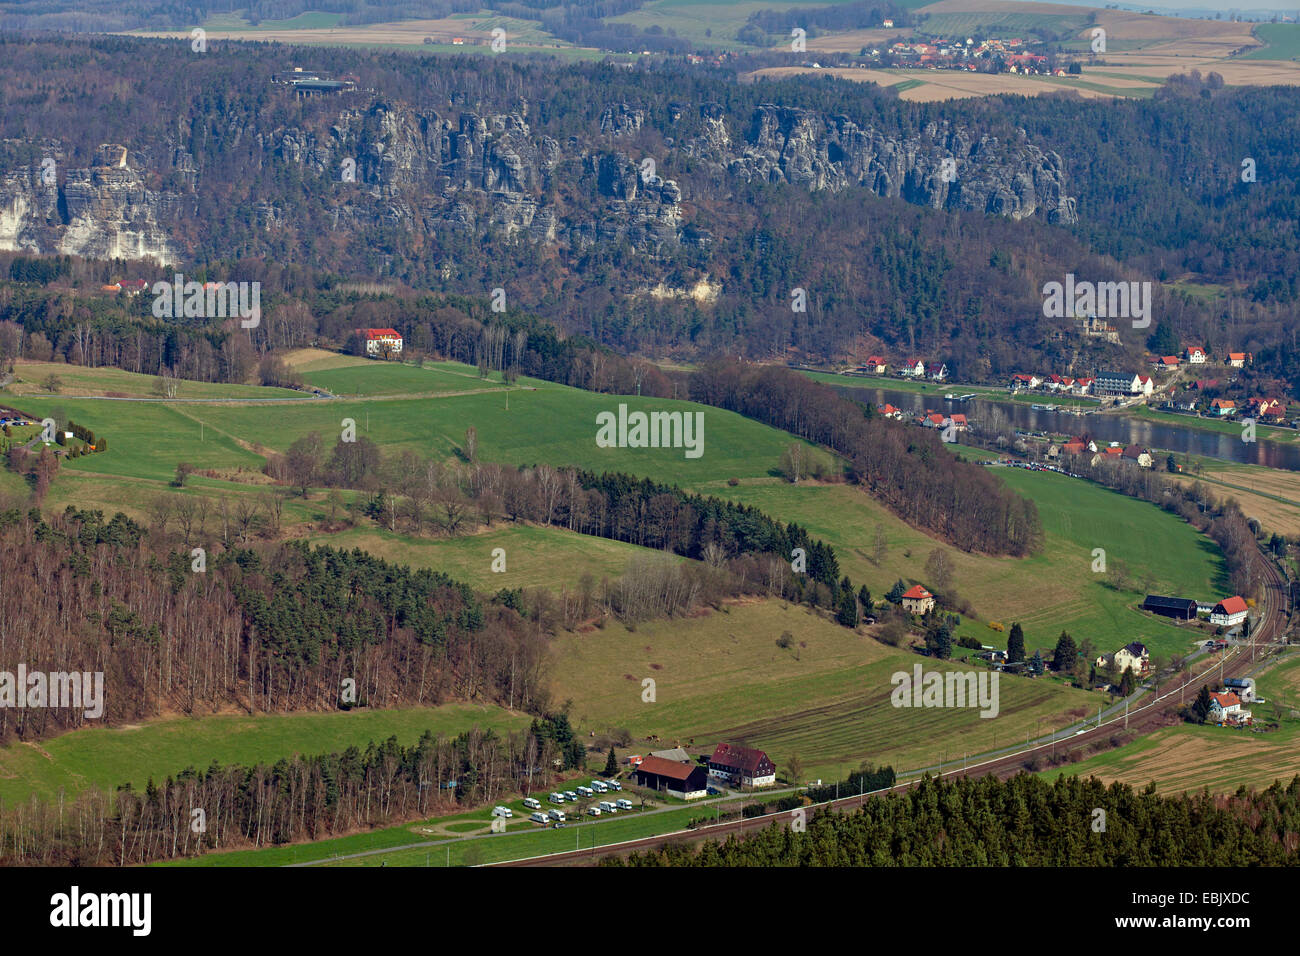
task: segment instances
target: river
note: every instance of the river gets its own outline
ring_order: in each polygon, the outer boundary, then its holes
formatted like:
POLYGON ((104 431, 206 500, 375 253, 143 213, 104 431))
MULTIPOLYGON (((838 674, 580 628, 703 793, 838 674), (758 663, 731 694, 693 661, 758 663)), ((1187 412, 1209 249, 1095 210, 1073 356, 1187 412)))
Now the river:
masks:
MULTIPOLYGON (((1202 456, 1281 469, 1300 471, 1300 446, 1263 441, 1243 442, 1239 432, 1223 433, 1140 419, 1121 414, 1073 414, 1059 406, 1056 410, 1033 409, 1028 403, 992 400, 982 395, 965 403, 943 398, 945 394, 961 395, 965 391, 960 386, 940 387, 923 393, 876 387, 839 386, 848 397, 877 405, 889 403, 909 413, 920 414, 928 410, 935 412, 962 412, 975 421, 987 421, 990 409, 996 407, 1016 430, 1076 436, 1087 434, 1101 446, 1106 443, 1139 444, 1154 450, 1202 456)), ((1041 404, 1054 404, 1050 396, 1044 394, 1041 404)))

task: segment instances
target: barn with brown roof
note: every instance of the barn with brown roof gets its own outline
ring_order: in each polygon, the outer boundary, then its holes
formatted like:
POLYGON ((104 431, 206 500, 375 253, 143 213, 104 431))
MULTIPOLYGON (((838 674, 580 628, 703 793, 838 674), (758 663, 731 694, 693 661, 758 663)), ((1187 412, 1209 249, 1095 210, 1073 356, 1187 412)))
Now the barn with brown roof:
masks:
POLYGON ((637 785, 688 800, 707 796, 708 771, 701 765, 694 763, 683 763, 648 755, 635 770, 637 785))
POLYGON ((743 787, 762 787, 774 785, 776 778, 774 765, 763 751, 736 745, 719 743, 709 761, 709 775, 743 787))

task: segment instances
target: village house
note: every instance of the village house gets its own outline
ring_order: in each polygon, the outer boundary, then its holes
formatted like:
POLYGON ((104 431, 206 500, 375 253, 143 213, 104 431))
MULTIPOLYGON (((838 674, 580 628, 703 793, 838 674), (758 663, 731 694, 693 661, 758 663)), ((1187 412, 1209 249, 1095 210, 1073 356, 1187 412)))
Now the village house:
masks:
POLYGON ((671 796, 686 800, 697 799, 707 796, 708 784, 708 771, 700 764, 684 763, 648 755, 635 769, 636 785, 666 793, 671 796))
POLYGON ((936 381, 943 381, 948 376, 948 371, 945 363, 931 363, 925 366, 925 374, 927 378, 936 381))
POLYGON ((1076 395, 1088 395, 1092 393, 1095 383, 1095 379, 1091 377, 1080 377, 1075 380, 1073 390, 1076 395))
POLYGON ((384 357, 388 355, 399 355, 403 348, 403 338, 396 330, 389 328, 381 329, 358 329, 356 333, 364 339, 366 355, 384 357))
POLYGON ((1247 363, 1248 359, 1247 353, 1239 352, 1229 352, 1227 358, 1227 364, 1232 367, 1237 368, 1242 368, 1247 363))
POLYGON ((763 787, 775 785, 776 780, 776 770, 774 765, 763 751, 736 745, 719 743, 708 763, 708 775, 742 787, 763 787))
POLYGON ((1239 596, 1232 596, 1217 603, 1211 612, 1210 619, 1212 624, 1229 627, 1239 624, 1247 617, 1248 607, 1244 599, 1239 596))
POLYGON ((1230 416, 1236 412, 1236 405, 1235 401, 1228 399, 1216 399, 1211 400, 1210 409, 1212 413, 1222 417, 1230 416))
POLYGON ((1037 376, 1032 374, 1014 374, 1011 378, 1009 387, 1013 390, 1037 388, 1043 381, 1037 376))
POLYGON ((1246 408, 1248 413, 1260 418, 1281 419, 1285 417, 1286 411, 1286 405, 1282 400, 1274 398, 1251 398, 1246 400, 1246 408))
POLYGON ((1147 674, 1150 668, 1150 656, 1147 647, 1139 642, 1131 642, 1112 654, 1104 654, 1096 660, 1097 666, 1101 667, 1113 664, 1120 675, 1126 670, 1132 670, 1135 675, 1141 676, 1147 674))
POLYGON ((1217 724, 1237 724, 1249 722, 1252 716, 1251 712, 1242 708, 1240 699, 1235 693, 1227 691, 1210 694, 1210 708, 1207 715, 1208 719, 1217 724))
POLYGON ((1187 361, 1191 364, 1204 364, 1207 360, 1207 353, 1199 346, 1188 346, 1185 352, 1187 361))
POLYGON ((883 356, 869 356, 862 367, 870 373, 881 375, 885 374, 887 370, 887 363, 883 356))
POLYGON ((887 418, 901 419, 903 413, 901 409, 889 403, 886 403, 877 407, 881 415, 887 418))
POLYGON ((933 595, 922 586, 918 584, 907 590, 902 596, 901 600, 905 609, 913 614, 924 615, 934 608, 935 602, 933 595))
POLYGON ((1152 467, 1153 461, 1151 454, 1148 450, 1139 445, 1131 444, 1123 449, 1121 456, 1122 461, 1134 463, 1143 468, 1148 468, 1152 467))

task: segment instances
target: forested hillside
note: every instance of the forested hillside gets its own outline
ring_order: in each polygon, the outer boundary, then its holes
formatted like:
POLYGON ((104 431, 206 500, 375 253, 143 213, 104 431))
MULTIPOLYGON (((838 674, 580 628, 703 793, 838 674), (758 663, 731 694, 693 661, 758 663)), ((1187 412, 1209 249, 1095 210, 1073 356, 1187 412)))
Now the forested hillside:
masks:
MULTIPOLYGON (((1004 782, 988 776, 982 779, 927 780, 910 791, 869 801, 856 813, 816 813, 801 834, 777 823, 750 838, 707 843, 697 849, 673 845, 655 852, 631 855, 628 866, 836 866, 840 867, 945 866, 1153 866, 1224 867, 1295 865, 1300 856, 1300 776, 1259 793, 1242 790, 1228 798, 1204 794, 1167 798, 1118 783, 1107 787, 1095 778, 1061 777, 1052 784, 1027 774, 1004 782), (1098 833, 1093 823, 1104 818, 1103 831, 1098 833)), ((621 860, 605 860, 606 865, 622 865, 621 860)))
MULTIPOLYGON (((1293 228, 1300 132, 1294 89, 1226 89, 1213 78, 1172 83, 1154 100, 1104 103, 1061 96, 913 104, 868 84, 806 79, 742 83, 728 70, 673 61, 634 70, 333 49, 322 67, 358 78, 359 93, 305 100, 270 80, 278 70, 323 56, 233 45, 202 57, 178 43, 101 39, 62 44, 4 42, 0 47, 0 202, 12 209, 10 247, 95 259, 120 254, 123 236, 154 258, 225 280, 239 260, 298 265, 481 298, 501 288, 510 307, 532 311, 626 352, 741 352, 752 357, 849 358, 867 349, 924 353, 970 381, 998 378, 1028 362, 1083 374, 1138 356, 1151 332, 1120 321, 1121 349, 1074 337, 1068 320, 1043 318, 1041 286, 1064 277, 1155 281, 1154 313, 1177 337, 1215 350, 1247 350, 1276 374, 1294 380, 1292 345, 1300 251, 1293 228), (1187 294, 1159 282, 1183 277, 1224 286, 1221 298, 1187 294), (127 146, 126 168, 96 167, 103 142, 127 146), (938 166, 949 155, 958 158, 957 181, 946 183, 938 166), (40 163, 56 159, 57 183, 44 183, 40 163), (1242 159, 1255 160, 1257 181, 1241 181, 1242 159), (355 162, 355 183, 341 174, 346 160, 355 162)), ((169 270, 142 264, 129 272, 162 276, 169 270)))

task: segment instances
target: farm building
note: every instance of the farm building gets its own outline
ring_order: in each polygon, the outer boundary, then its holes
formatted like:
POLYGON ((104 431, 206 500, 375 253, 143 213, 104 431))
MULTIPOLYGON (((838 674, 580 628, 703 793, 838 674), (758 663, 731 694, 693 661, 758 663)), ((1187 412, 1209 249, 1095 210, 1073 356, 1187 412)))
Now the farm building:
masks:
POLYGON ((1256 686, 1254 678, 1228 678, 1223 681, 1226 690, 1236 694, 1242 703, 1249 703, 1254 701, 1256 697, 1256 686))
POLYGON ((709 761, 708 775, 745 787, 761 787, 774 785, 776 779, 775 766, 763 751, 736 745, 719 743, 709 761))
POLYGON ((910 613, 922 615, 933 609, 935 603, 933 595, 921 585, 915 585, 902 595, 901 601, 903 605, 910 613))
POLYGON ((677 747, 672 749, 659 751, 651 751, 650 756, 681 763, 687 763, 692 762, 692 759, 685 749, 677 747))
POLYGON ((1192 599, 1188 599, 1156 595, 1147 595, 1142 609, 1158 614, 1181 620, 1195 620, 1198 610, 1198 602, 1192 599))
POLYGON ((708 771, 701 765, 681 763, 647 755, 635 771, 637 784, 676 797, 689 800, 707 796, 708 771))
POLYGON ((1239 596, 1234 596, 1223 600, 1216 604, 1211 613, 1210 619, 1212 624, 1230 627, 1241 623, 1246 617, 1248 613, 1248 608, 1243 598, 1239 596))

